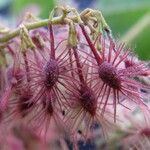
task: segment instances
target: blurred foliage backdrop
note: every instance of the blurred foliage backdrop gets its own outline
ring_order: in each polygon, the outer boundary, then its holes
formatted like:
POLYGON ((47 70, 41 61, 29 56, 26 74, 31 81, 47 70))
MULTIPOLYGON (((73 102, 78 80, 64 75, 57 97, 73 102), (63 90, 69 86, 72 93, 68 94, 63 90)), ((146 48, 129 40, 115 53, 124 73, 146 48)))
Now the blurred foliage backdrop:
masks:
POLYGON ((131 46, 132 48, 136 50, 140 58, 149 60, 150 58, 150 0, 102 0, 100 1, 99 2, 99 8, 101 8, 108 23, 111 27, 115 37, 120 38, 124 41, 128 42, 131 46))
POLYGON ((74 7, 78 7, 78 9, 82 10, 86 7, 93 7, 102 11, 102 12, 111 28, 115 38, 119 39, 119 40, 127 42, 138 54, 141 59, 149 60, 150 58, 150 0, 57 0, 59 1, 53 0, 0 0, 0 4, 1 6, 7 3, 7 5, 9 4, 10 15, 14 14, 12 16, 17 18, 17 17, 22 11, 26 11, 27 10, 33 12, 31 11, 36 10, 32 8, 36 6, 39 8, 37 9, 39 17, 43 18, 47 18, 51 9, 56 5, 63 4, 63 5, 67 5, 68 4, 73 6, 74 7), (29 8, 30 9, 25 9, 25 8, 29 8))

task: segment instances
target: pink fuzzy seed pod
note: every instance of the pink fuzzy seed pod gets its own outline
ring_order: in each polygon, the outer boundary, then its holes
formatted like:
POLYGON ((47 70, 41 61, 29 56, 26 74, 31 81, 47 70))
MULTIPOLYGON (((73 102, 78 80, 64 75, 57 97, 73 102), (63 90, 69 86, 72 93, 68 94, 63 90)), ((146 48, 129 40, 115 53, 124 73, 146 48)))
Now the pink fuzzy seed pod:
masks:
MULTIPOLYGON (((79 57, 80 52, 79 54, 78 48, 72 48, 71 51, 73 51, 75 59, 76 60, 74 65, 73 66, 78 68, 74 70, 73 75, 74 78, 72 80, 68 81, 68 88, 66 92, 68 101, 70 103, 69 108, 69 109, 66 113, 65 118, 64 118, 67 125, 70 130, 71 134, 73 134, 73 139, 74 147, 76 147, 75 143, 79 140, 77 135, 79 135, 84 138, 85 142, 92 134, 94 129, 92 127, 95 122, 102 126, 103 134, 107 135, 107 130, 109 125, 114 126, 110 123, 108 118, 100 114, 99 103, 98 99, 99 97, 96 91, 97 91, 96 86, 92 86, 93 84, 92 75, 90 79, 88 74, 90 70, 86 64, 89 61, 85 59, 85 62, 83 59, 84 65, 85 66, 81 66, 82 62, 80 61, 82 57, 81 56, 79 57), (87 68, 86 71, 83 69, 87 68), (86 72, 87 75, 83 74, 86 72)), ((112 115, 108 112, 108 113, 111 117, 112 115)))
POLYGON ((103 115, 107 106, 108 108, 108 103, 111 102, 114 110, 114 121, 116 121, 116 109, 118 104, 122 105, 127 108, 127 107, 123 105, 123 101, 129 101, 133 102, 140 106, 145 106, 146 109, 146 104, 144 104, 140 91, 141 88, 145 88, 145 89, 149 90, 150 88, 135 80, 134 77, 141 76, 143 72, 147 70, 147 66, 143 63, 138 63, 129 67, 125 68, 124 64, 128 57, 130 57, 130 52, 127 48, 126 50, 123 43, 118 46, 116 45, 114 50, 114 44, 116 44, 111 42, 113 41, 107 41, 104 39, 102 39, 102 47, 101 54, 97 51, 93 43, 89 37, 87 32, 86 31, 82 25, 81 27, 82 31, 90 48, 93 53, 94 56, 97 63, 97 66, 94 62, 92 67, 96 68, 97 80, 97 84, 100 80, 101 81, 98 88, 99 88, 99 95, 101 95, 101 101, 100 107, 102 110, 101 114, 102 113, 103 115), (121 97, 125 97, 124 98, 122 102, 121 97))

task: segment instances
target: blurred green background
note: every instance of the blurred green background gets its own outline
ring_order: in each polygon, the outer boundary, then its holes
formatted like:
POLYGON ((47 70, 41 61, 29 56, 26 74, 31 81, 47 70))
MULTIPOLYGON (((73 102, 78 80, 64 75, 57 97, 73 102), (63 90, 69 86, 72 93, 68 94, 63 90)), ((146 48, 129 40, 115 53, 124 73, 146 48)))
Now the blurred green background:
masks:
POLYGON ((127 1, 121 0, 102 0, 99 4, 100 7, 108 23, 111 27, 112 31, 116 38, 122 39, 120 40, 127 42, 138 54, 141 59, 144 59, 149 60, 150 58, 150 0, 125 0, 127 1))
MULTIPOLYGON (((134 49, 141 59, 146 60, 150 60, 150 0, 95 0, 57 0, 59 1, 53 0, 0 0, 0 9, 2 9, 7 6, 8 6, 9 13, 6 17, 2 17, 6 20, 12 17, 13 17, 16 23, 18 18, 24 13, 22 12, 30 11, 34 14, 37 15, 42 18, 47 18, 51 9, 56 5, 66 5, 68 4, 78 8, 80 11, 87 7, 92 7, 101 10, 106 20, 110 26, 112 30, 114 37, 122 41, 124 41, 134 49)), ((0 15, 4 12, 0 11, 0 15)), ((0 22, 1 20, 3 18, 0 18, 0 22)))

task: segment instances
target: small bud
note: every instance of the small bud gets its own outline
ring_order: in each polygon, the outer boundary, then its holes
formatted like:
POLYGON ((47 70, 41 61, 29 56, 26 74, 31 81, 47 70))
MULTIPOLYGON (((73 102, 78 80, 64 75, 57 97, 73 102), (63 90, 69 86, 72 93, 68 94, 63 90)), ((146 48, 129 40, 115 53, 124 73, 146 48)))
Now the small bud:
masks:
POLYGON ((68 45, 71 47, 76 47, 78 43, 77 34, 74 23, 72 22, 70 22, 69 29, 69 34, 68 41, 68 45))
POLYGON ((44 43, 45 44, 44 40, 40 35, 40 33, 33 33, 32 38, 32 40, 36 47, 40 49, 41 51, 44 47, 44 43))
POLYGON ((31 37, 30 37, 27 29, 22 23, 20 26, 21 30, 20 31, 21 45, 21 49, 23 53, 24 52, 29 48, 35 48, 35 46, 33 42, 32 41, 31 37))

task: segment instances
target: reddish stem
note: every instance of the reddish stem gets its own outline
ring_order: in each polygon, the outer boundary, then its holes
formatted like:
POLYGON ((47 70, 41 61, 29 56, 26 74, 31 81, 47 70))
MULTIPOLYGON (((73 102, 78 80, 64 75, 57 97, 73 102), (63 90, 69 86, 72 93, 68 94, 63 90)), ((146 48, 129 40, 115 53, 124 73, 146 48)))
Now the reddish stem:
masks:
POLYGON ((29 70, 29 66, 27 58, 26 52, 23 52, 23 55, 25 66, 27 77, 27 81, 30 82, 29 70))
POLYGON ((53 29, 51 24, 49 24, 49 28, 50 38, 50 52, 51 50, 50 57, 51 59, 55 59, 55 53, 54 40, 53 29))
POLYGON ((80 62, 80 61, 77 50, 76 48, 73 48, 74 55, 75 57, 78 70, 78 72, 79 78, 81 83, 85 83, 85 81, 83 75, 82 68, 80 62))
MULTIPOLYGON (((73 68, 72 60, 73 61, 72 59, 71 48, 69 48, 69 55, 70 67, 73 68)), ((74 74, 72 70, 71 71, 71 75, 74 79, 74 74)))
POLYGON ((8 45, 7 46, 7 47, 10 53, 14 58, 15 54, 15 53, 12 48, 8 45))
POLYGON ((91 41, 90 37, 88 35, 86 29, 85 31, 84 25, 80 24, 80 26, 82 30, 83 35, 85 36, 86 40, 89 45, 89 46, 93 53, 98 64, 98 65, 101 64, 102 60, 102 59, 98 53, 95 47, 94 46, 94 45, 91 41))

